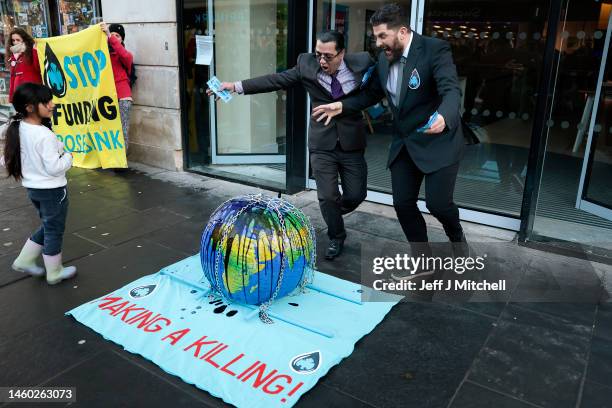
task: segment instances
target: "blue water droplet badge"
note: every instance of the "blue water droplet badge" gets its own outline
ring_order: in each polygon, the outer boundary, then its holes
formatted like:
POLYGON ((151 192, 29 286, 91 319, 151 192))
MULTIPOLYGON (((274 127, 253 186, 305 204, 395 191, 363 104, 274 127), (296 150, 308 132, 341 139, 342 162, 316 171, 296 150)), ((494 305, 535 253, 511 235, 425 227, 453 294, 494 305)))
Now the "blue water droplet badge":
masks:
POLYGON ((322 360, 321 352, 317 350, 312 352, 301 354, 293 358, 290 363, 290 368, 295 372, 299 374, 311 374, 315 372, 320 367, 322 360))
POLYGON ((419 87, 421 82, 419 74, 416 68, 412 71, 408 84, 409 88, 414 90, 418 88, 419 87))

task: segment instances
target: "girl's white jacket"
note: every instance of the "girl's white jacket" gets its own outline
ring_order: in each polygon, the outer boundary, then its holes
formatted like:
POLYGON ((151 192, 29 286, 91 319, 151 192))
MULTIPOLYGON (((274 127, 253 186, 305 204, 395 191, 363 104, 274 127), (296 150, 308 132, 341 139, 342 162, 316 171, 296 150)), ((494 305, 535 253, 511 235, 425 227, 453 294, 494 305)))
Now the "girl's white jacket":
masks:
POLYGON ((68 183, 65 174, 72 167, 72 157, 70 153, 65 153, 63 144, 56 136, 53 132, 43 125, 34 125, 21 121, 19 130, 20 134, 21 157, 22 169, 22 185, 27 188, 44 189, 63 187, 68 183))

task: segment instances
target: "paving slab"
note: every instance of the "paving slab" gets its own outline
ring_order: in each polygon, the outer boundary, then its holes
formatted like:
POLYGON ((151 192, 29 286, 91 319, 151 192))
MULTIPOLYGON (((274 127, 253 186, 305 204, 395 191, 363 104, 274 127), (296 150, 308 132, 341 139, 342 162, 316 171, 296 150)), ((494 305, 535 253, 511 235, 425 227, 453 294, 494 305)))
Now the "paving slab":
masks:
POLYGON ((123 244, 71 262, 78 269, 77 277, 50 288, 44 279, 36 278, 27 278, 3 287, 0 299, 0 310, 13 312, 0 314, 0 342, 6 339, 32 329, 51 320, 60 318, 69 310, 85 302, 95 299, 145 275, 154 273, 166 266, 184 258, 184 254, 145 240, 133 240, 123 244))
POLYGON ((110 350, 106 350, 79 364, 51 379, 43 385, 51 387, 69 384, 77 389, 77 407, 87 407, 120 406, 126 407, 165 406, 179 407, 210 406, 202 400, 184 392, 167 381, 154 374, 135 365, 129 360, 122 357, 110 350))
POLYGON ((579 407, 582 408, 608 408, 610 405, 610 401, 612 401, 612 388, 604 386, 603 385, 588 381, 586 381, 584 387, 582 398, 579 407))
POLYGON ((86 194, 80 195, 71 190, 69 193, 69 206, 66 223, 66 231, 71 232, 80 230, 97 225, 131 214, 136 214, 138 211, 128 206, 122 205, 115 201, 109 198, 94 196, 90 194, 86 194))
POLYGON ((598 383, 602 385, 612 386, 612 342, 606 339, 599 337, 592 338, 591 349, 591 353, 587 370, 587 378, 589 381, 598 383))
POLYGON ((515 306, 508 306, 502 315, 485 346, 478 356, 467 379, 491 389, 543 407, 575 407, 585 366, 587 359, 591 333, 591 327, 574 323, 556 316, 537 312, 515 306))
POLYGON ((145 239, 173 249, 189 256, 199 252, 200 248, 201 237, 206 225, 205 221, 194 219, 188 219, 142 236, 145 239))
POLYGON ((594 337, 601 338, 612 342, 612 303, 603 303, 598 305, 598 308, 595 321, 594 328, 594 337))
POLYGON ((488 408, 492 407, 499 408, 531 408, 534 406, 509 396, 491 390, 470 382, 465 382, 461 387, 458 392, 449 408, 488 408))
POLYGON ((118 244, 149 233, 165 227, 185 221, 185 217, 178 215, 163 208, 155 207, 148 210, 135 213, 128 213, 127 215, 86 228, 75 231, 77 235, 90 240, 105 247, 118 244))
POLYGON ((397 304, 375 330, 357 343, 354 353, 333 369, 323 378, 324 383, 336 387, 346 393, 378 407, 446 407, 485 341, 493 326, 493 319, 440 304, 411 302, 397 304))
POLYGON ((23 279, 29 278, 29 275, 23 273, 17 272, 12 270, 11 266, 16 257, 19 255, 19 250, 15 250, 17 251, 10 252, 0 256, 0 288, 4 286, 23 279))
POLYGON ((164 202, 162 207, 177 214, 203 222, 207 222, 212 214, 221 204, 227 200, 227 197, 217 195, 212 192, 199 192, 164 202))
POLYGON ((0 361, 0 383, 4 386, 33 386, 41 384, 73 366, 92 357, 105 348, 108 343, 96 333, 68 317, 60 316, 9 339, 0 344, 0 353, 3 357, 0 361))
POLYGON ((20 250, 27 239, 40 225, 40 221, 37 214, 36 210, 30 202, 28 205, 0 213, 0 255, 17 250, 20 250))
POLYGON ((155 180, 148 179, 140 181, 133 181, 123 180, 102 189, 97 189, 88 193, 90 196, 103 198, 111 200, 120 205, 135 209, 140 211, 152 208, 182 197, 196 193, 193 189, 177 187, 171 184, 155 180))

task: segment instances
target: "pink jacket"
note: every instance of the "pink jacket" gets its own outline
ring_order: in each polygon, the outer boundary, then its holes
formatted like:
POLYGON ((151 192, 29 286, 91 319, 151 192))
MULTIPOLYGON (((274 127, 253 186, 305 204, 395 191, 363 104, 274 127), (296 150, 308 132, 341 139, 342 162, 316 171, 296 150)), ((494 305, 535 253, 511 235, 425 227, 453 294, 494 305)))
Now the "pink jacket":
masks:
POLYGON ((130 97, 132 95, 130 86, 129 77, 133 61, 133 57, 131 53, 125 49, 120 40, 112 36, 108 38, 109 45, 112 47, 113 51, 110 52, 110 56, 118 99, 130 97))

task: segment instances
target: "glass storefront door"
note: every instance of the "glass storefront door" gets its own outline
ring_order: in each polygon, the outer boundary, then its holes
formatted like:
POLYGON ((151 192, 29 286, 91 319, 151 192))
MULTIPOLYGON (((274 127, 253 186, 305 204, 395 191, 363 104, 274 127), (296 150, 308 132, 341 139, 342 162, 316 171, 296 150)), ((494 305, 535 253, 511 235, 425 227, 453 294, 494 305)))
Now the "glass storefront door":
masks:
POLYGON ((285 189, 285 173, 287 134, 287 91, 280 91, 248 96, 235 95, 229 103, 217 102, 206 96, 207 82, 214 75, 222 81, 232 82, 287 70, 288 0, 267 0, 203 1, 185 0, 183 8, 183 26, 185 53, 184 63, 186 80, 186 93, 188 148, 187 168, 280 189, 285 189), (196 36, 212 36, 214 55, 210 66, 196 63, 197 51, 196 36))
POLYGON ((612 13, 608 21, 608 25, 596 90, 592 100, 597 102, 592 109, 592 117, 589 126, 582 172, 577 198, 576 207, 612 222, 612 188, 609 183, 612 175, 612 66, 610 60, 610 40, 612 28, 612 13))
POLYGON ((443 39, 451 44, 462 93, 461 109, 464 119, 479 137, 481 144, 467 147, 466 155, 461 164, 455 192, 455 200, 459 206, 519 218, 520 214, 537 96, 536 92, 542 67, 542 58, 546 35, 546 20, 549 0, 520 0, 509 2, 494 0, 466 1, 426 0, 422 34, 443 39))
POLYGON ((210 27, 212 18, 209 14, 209 0, 191 0, 184 2, 182 13, 183 59, 183 71, 184 97, 182 109, 186 114, 186 123, 183 128, 186 135, 184 148, 187 152, 187 168, 195 168, 210 164, 211 149, 210 132, 210 100, 206 95, 207 82, 210 75, 210 65, 196 64, 197 51, 196 36, 205 36, 210 35, 210 27))
POLYGON ((609 61, 611 4, 590 0, 583 2, 564 1, 555 47, 555 63, 558 67, 552 86, 554 93, 552 109, 548 118, 542 171, 538 186, 538 193, 531 235, 532 239, 548 238, 577 242, 599 248, 612 249, 612 202, 610 182, 612 175, 612 86, 611 65, 609 61))

